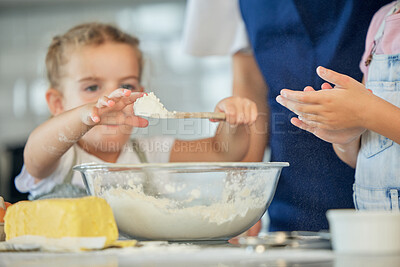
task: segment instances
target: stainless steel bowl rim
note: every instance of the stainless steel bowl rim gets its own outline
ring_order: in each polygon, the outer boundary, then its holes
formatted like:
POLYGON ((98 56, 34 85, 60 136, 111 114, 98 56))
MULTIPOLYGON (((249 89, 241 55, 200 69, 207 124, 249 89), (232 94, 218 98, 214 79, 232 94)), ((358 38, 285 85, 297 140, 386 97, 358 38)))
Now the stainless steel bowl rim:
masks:
POLYGON ((163 168, 167 169, 182 168, 196 168, 201 167, 216 168, 220 167, 235 168, 248 168, 267 169, 273 167, 285 167, 289 166, 289 162, 212 162, 214 163, 206 162, 182 162, 180 163, 153 163, 131 164, 105 163, 100 164, 96 163, 86 163, 74 166, 73 169, 77 171, 107 169, 134 168, 132 169, 143 168, 163 168))

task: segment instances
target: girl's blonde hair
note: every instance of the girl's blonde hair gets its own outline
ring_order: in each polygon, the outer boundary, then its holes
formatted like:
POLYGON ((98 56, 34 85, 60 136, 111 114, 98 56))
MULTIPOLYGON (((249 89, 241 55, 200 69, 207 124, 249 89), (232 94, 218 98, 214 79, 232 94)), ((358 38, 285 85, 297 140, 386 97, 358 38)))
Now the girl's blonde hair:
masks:
POLYGON ((55 36, 50 45, 46 57, 46 62, 47 76, 51 87, 56 89, 60 88, 60 81, 62 77, 62 67, 68 60, 67 52, 72 48, 77 48, 92 45, 100 45, 109 42, 121 43, 131 45, 137 52, 139 64, 139 78, 140 78, 143 66, 143 57, 139 47, 139 40, 135 37, 125 33, 113 26, 108 24, 96 23, 87 23, 85 24, 81 24, 74 27, 61 36, 55 36))

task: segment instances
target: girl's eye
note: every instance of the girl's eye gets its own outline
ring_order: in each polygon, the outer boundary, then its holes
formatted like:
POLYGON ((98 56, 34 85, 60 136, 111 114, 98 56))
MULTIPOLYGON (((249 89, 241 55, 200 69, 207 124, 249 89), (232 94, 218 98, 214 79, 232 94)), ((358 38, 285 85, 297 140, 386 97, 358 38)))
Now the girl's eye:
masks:
POLYGON ((91 92, 95 92, 99 90, 99 86, 97 85, 93 85, 88 87, 87 88, 86 86, 85 91, 91 92))
POLYGON ((130 84, 122 84, 121 83, 120 88, 127 89, 133 91, 134 91, 138 90, 138 86, 137 86, 130 84))

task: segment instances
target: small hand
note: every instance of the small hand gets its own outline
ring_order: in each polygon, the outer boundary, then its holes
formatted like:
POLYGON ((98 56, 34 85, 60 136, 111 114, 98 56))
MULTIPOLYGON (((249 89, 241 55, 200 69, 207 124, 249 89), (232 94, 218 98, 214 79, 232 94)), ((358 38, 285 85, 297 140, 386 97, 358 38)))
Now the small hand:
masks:
POLYGON ((301 119, 293 117, 291 120, 291 123, 296 126, 313 134, 319 138, 329 143, 345 145, 353 141, 361 135, 366 129, 361 127, 357 127, 338 130, 332 130, 322 129, 318 127, 312 126, 310 125, 313 124, 305 119, 301 119))
POLYGON ((118 89, 114 91, 110 94, 111 95, 100 97, 96 103, 87 105, 85 111, 82 115, 82 122, 89 126, 96 125, 112 125, 121 124, 128 125, 136 127, 145 127, 148 125, 148 121, 140 117, 135 116, 132 108, 126 108, 132 106, 136 99, 142 97, 144 93, 133 93, 129 90, 125 89, 118 89))
MULTIPOLYGON (((226 115, 226 122, 232 125, 248 124, 248 125, 253 123, 256 121, 258 113, 256 104, 252 101, 246 98, 238 97, 232 96, 234 97, 229 97, 222 100, 218 103, 215 109, 215 112, 224 112, 226 115)), ((216 120, 210 120, 215 122, 216 120)))
POLYGON ((349 100, 354 95, 361 95, 362 98, 367 94, 371 95, 371 90, 367 89, 361 84, 347 76, 319 67, 317 71, 321 78, 336 84, 335 89, 328 83, 322 84, 321 91, 316 91, 308 85, 303 92, 287 90, 285 89, 281 91, 287 97, 278 96, 277 101, 299 115, 298 118, 292 118, 291 123, 296 126, 312 133, 318 137, 328 142, 339 144, 347 144, 359 137, 365 130, 357 121, 361 120, 351 114, 347 115, 342 111, 347 110, 346 103, 349 105, 349 100), (339 116, 344 116, 343 120, 340 120, 339 116), (349 98, 341 102, 346 96, 349 98), (352 91, 350 93, 344 90, 352 91))
MULTIPOLYGON (((356 127, 363 127, 367 118, 364 118, 365 110, 371 105, 375 98, 371 92, 366 89, 364 85, 349 77, 321 67, 318 67, 317 72, 320 77, 336 85, 335 87, 328 90, 319 90, 321 91, 307 90, 304 92, 285 89, 281 90, 281 95, 277 96, 277 101, 300 116, 303 120, 307 120, 311 126, 329 130, 337 130, 356 127)), ((330 84, 325 84, 321 87, 328 86, 330 84)))

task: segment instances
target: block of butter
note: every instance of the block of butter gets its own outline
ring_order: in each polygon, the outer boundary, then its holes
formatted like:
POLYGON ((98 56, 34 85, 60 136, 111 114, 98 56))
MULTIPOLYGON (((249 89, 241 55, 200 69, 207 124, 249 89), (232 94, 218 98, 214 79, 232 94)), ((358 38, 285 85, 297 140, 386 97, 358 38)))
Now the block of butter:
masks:
POLYGON ((90 196, 91 197, 63 199, 48 199, 32 201, 22 201, 10 206, 7 210, 5 217, 5 226, 6 240, 21 236, 39 236, 51 238, 78 237, 106 237, 106 241, 105 246, 110 245, 118 239, 118 232, 116 224, 111 208, 105 200, 101 198, 90 196))

